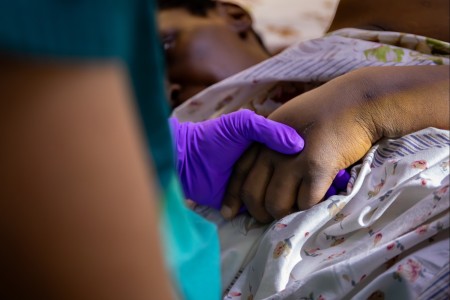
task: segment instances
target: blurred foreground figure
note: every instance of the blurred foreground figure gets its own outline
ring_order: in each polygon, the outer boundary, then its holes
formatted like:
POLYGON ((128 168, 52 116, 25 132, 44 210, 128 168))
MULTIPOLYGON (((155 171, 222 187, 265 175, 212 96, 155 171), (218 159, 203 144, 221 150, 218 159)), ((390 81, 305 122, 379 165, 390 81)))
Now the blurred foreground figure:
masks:
MULTIPOLYGON (((2 139, 0 158, 2 187, 0 194, 1 279, 0 299, 219 299, 220 292, 219 242, 214 226, 187 208, 175 169, 173 147, 168 122, 168 110, 163 81, 163 63, 155 26, 153 2, 140 0, 109 1, 103 0, 62 2, 54 0, 40 1, 19 0, 12 2, 0 2, 0 89, 2 93, 0 104, 0 135, 2 139)), ((221 120, 194 127, 179 123, 173 127, 178 158, 185 163, 182 176, 192 190, 211 184, 211 194, 218 194, 210 182, 201 182, 219 167, 228 171, 220 176, 220 180, 227 182, 233 164, 252 141, 260 141, 275 149, 290 154, 300 152, 304 142, 293 129, 249 112, 241 111, 221 120), (196 158, 218 155, 220 151, 228 153, 227 162, 216 160, 207 164, 209 168, 200 180, 194 175, 204 170, 204 162, 196 158), (190 135, 199 136, 205 128, 218 139, 186 139, 178 133, 189 127, 190 135), (233 144, 219 133, 236 130, 233 144)))

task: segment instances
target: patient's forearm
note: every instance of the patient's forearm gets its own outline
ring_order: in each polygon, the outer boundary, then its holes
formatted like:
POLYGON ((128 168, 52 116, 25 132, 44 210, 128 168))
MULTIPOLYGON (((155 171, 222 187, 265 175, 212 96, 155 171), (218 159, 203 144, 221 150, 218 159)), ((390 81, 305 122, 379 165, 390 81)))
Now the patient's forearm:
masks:
POLYGON ((429 127, 434 127, 444 129, 449 129, 449 66, 413 66, 411 67, 378 67, 362 69, 352 73, 352 76, 361 76, 359 91, 369 106, 367 119, 372 119, 378 131, 377 138, 386 137, 397 137, 429 127))

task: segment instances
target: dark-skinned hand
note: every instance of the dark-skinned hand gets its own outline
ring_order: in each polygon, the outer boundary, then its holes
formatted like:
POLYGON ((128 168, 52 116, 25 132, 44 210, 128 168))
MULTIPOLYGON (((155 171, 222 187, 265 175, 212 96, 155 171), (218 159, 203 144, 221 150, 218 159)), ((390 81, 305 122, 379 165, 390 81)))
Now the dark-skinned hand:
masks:
POLYGON ((444 109, 448 102, 448 73, 445 68, 434 66, 424 67, 377 67, 361 69, 339 77, 311 91, 296 97, 272 113, 268 118, 292 126, 305 139, 305 148, 301 154, 288 156, 282 155, 258 145, 254 145, 241 157, 234 170, 222 207, 222 213, 227 219, 235 216, 243 204, 256 220, 264 223, 281 218, 294 211, 307 209, 321 201, 330 187, 339 170, 345 169, 361 159, 375 142, 382 137, 397 137, 430 126, 442 128, 448 127, 448 110, 444 109), (430 97, 435 101, 434 105, 429 105, 430 97))

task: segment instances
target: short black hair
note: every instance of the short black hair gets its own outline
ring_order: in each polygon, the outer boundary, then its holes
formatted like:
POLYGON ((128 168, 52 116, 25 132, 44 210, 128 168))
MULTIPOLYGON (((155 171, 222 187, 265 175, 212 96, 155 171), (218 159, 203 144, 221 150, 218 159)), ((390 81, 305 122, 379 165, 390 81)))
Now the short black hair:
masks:
POLYGON ((192 14, 204 16, 207 14, 207 10, 213 8, 216 4, 214 0, 158 0, 158 8, 162 10, 164 9, 179 8, 184 8, 191 12, 192 14))

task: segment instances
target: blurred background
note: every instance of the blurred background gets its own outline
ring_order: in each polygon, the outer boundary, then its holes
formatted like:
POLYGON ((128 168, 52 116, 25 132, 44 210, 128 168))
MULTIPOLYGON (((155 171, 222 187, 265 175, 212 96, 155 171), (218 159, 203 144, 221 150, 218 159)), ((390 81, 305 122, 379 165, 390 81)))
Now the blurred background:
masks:
POLYGON ((251 13, 254 23, 254 27, 261 35, 267 47, 272 53, 276 53, 295 42, 320 37, 327 29, 332 19, 339 0, 231 0, 241 5, 251 13))

